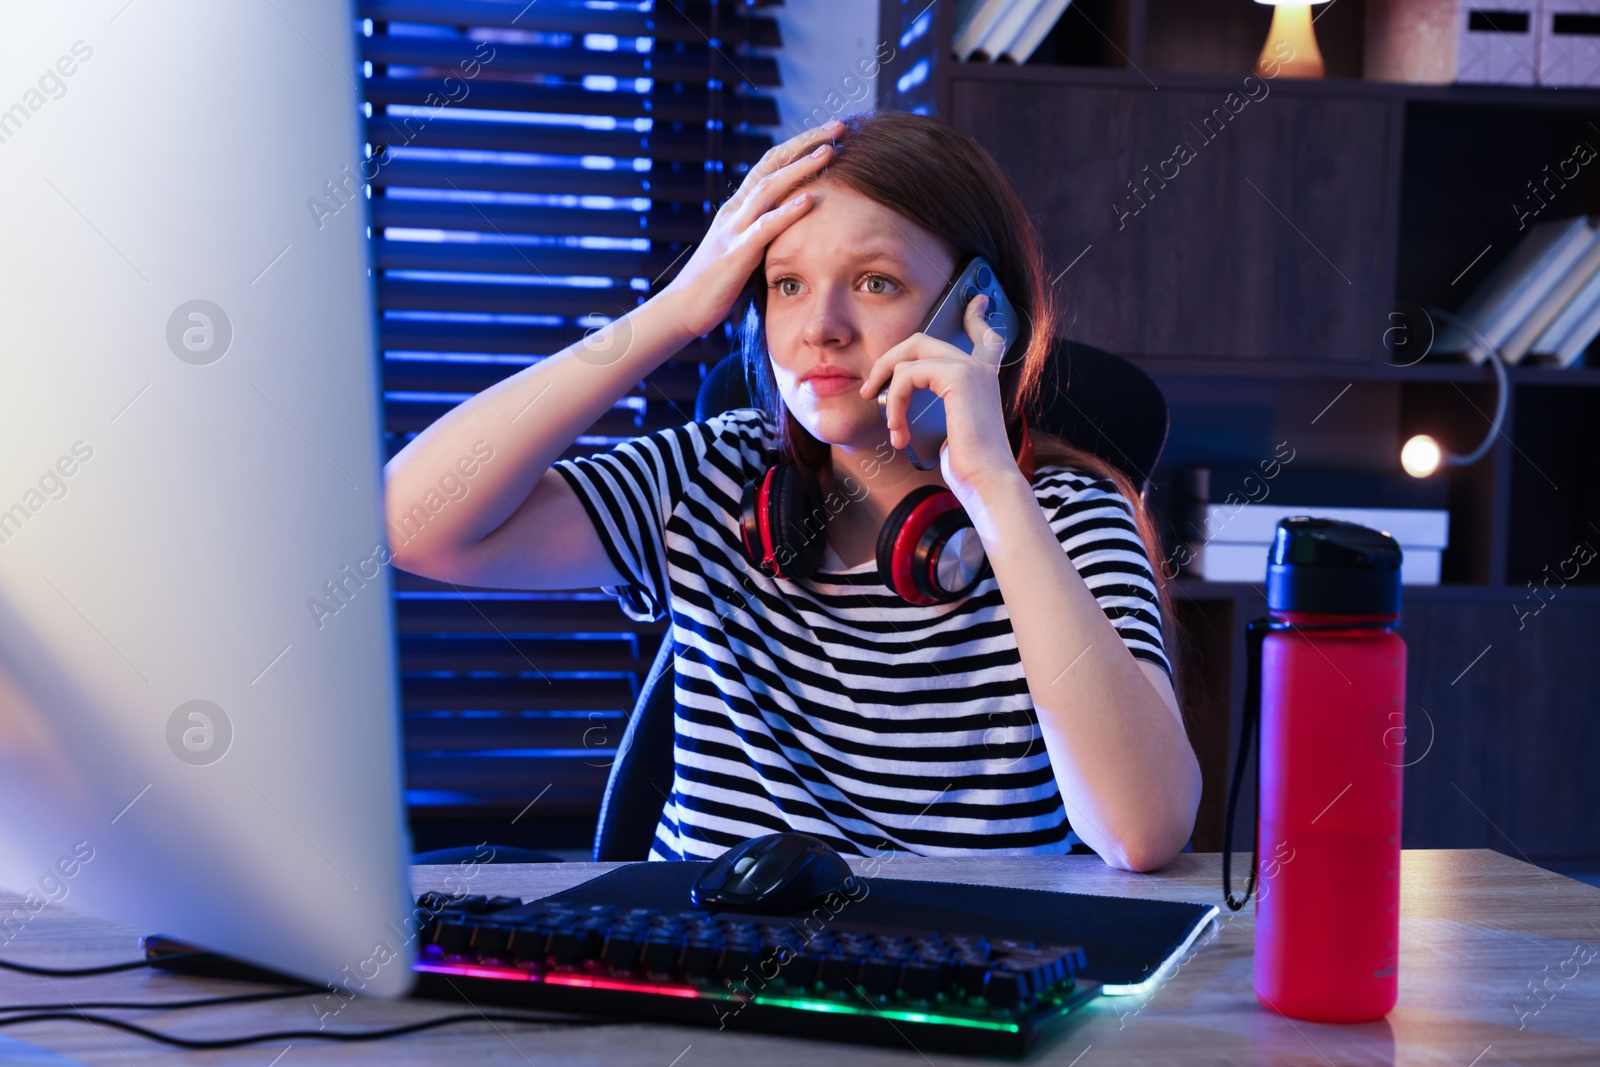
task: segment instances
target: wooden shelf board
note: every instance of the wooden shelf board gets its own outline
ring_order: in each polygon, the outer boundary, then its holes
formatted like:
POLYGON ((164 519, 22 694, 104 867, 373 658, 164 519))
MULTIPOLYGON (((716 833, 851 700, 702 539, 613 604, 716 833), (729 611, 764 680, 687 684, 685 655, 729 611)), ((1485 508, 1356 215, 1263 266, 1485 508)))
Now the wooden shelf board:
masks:
MULTIPOLYGON (((1453 601, 1514 601, 1527 593, 1526 586, 1504 586, 1461 584, 1445 584, 1436 586, 1403 586, 1402 600, 1453 601)), ((1221 582, 1181 578, 1168 583, 1174 600, 1263 600, 1265 595, 1265 583, 1235 582, 1221 582)), ((1584 602, 1600 601, 1600 585, 1584 585, 1570 584, 1559 591, 1559 597, 1584 602)))
MULTIPOLYGON (((1465 84, 1433 85, 1332 78, 1322 79, 1289 79, 1280 77, 1271 81, 1272 91, 1308 97, 1352 96, 1434 104, 1544 108, 1600 108, 1600 90, 1569 88, 1465 84)), ((1249 73, 1205 74, 1156 70, 1039 64, 1018 65, 959 62, 952 57, 946 69, 949 79, 1048 85, 1071 84, 1137 89, 1165 88, 1228 91, 1237 89, 1249 73)))
MULTIPOLYGON (((1419 382, 1493 382, 1492 372, 1487 366, 1429 360, 1410 366, 1360 361, 1345 362, 1243 359, 1212 357, 1126 355, 1128 359, 1153 377, 1199 376, 1204 377, 1246 376, 1255 378, 1419 382)), ((1559 368, 1514 366, 1508 369, 1508 378, 1514 384, 1600 386, 1600 368, 1590 367, 1559 368)))

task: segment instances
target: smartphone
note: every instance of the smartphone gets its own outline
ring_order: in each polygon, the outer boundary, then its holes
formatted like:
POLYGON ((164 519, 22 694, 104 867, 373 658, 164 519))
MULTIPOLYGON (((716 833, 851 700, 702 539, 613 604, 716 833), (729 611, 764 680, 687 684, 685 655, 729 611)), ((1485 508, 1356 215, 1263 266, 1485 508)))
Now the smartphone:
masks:
MULTIPOLYGON (((982 293, 989 298, 985 317, 989 326, 1003 338, 1004 346, 995 358, 994 367, 1002 365, 1018 333, 1018 316, 1013 306, 999 285, 989 264, 980 256, 974 256, 964 263, 935 301, 920 331, 954 346, 970 356, 975 348, 964 327, 965 308, 970 300, 982 293)), ((904 453, 918 470, 936 469, 947 432, 943 400, 931 390, 919 388, 913 391, 907 410, 910 438, 904 453)), ((887 385, 878 397, 880 409, 887 421, 887 385)))

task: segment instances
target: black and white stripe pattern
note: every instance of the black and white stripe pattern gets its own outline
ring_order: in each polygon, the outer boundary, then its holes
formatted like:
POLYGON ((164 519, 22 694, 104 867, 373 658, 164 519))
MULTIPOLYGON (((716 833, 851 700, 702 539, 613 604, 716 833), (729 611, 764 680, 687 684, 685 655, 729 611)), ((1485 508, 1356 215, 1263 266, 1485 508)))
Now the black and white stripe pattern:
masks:
MULTIPOLYGON (((789 828, 813 834, 847 855, 903 850, 923 855, 1063 853, 1074 842, 1036 720, 1006 607, 992 574, 961 602, 923 607, 907 605, 880 583, 873 563, 799 582, 769 578, 743 561, 736 517, 744 485, 764 469, 762 457, 773 455, 775 427, 761 411, 742 409, 622 443, 605 453, 554 464, 580 497, 625 585, 610 589, 630 619, 652 622, 670 612, 675 650, 675 781, 657 831, 650 859, 709 859, 746 838, 789 828)), ((1154 580, 1127 501, 1109 481, 1061 467, 1045 467, 1033 479, 1034 492, 1057 537, 1134 656, 1167 669, 1154 580)))

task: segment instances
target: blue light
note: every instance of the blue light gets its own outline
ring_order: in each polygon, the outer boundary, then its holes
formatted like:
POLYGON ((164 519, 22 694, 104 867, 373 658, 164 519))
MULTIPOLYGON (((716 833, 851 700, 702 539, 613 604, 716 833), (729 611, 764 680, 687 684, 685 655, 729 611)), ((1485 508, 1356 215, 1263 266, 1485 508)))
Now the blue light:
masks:
POLYGON ((442 311, 417 311, 393 309, 385 309, 382 318, 388 321, 413 321, 556 327, 566 325, 566 319, 560 316, 511 313, 460 312, 442 311))
POLYGON ((389 36, 398 37, 448 38, 462 36, 455 28, 429 23, 392 22, 387 23, 386 31, 389 36))
POLYGON ((385 227, 382 236, 389 241, 536 247, 557 247, 612 251, 649 251, 650 243, 648 238, 622 238, 603 236, 512 234, 403 227, 385 227))
POLYGON ((929 72, 929 61, 925 58, 920 60, 896 82, 897 90, 903 93, 925 81, 929 72))
POLYGON ((454 107, 440 108, 416 105, 386 104, 384 114, 400 118, 418 118, 427 121, 469 121, 584 128, 601 131, 631 130, 647 134, 653 127, 653 120, 647 117, 624 117, 517 111, 454 107))
POLYGON ((384 401, 403 403, 441 403, 458 404, 470 398, 474 393, 403 391, 384 391, 384 401))
POLYGON ((576 288, 595 289, 614 288, 614 280, 609 277, 587 276, 561 276, 509 274, 482 272, 438 271, 422 270, 388 270, 385 275, 391 279, 404 280, 494 284, 514 286, 568 286, 576 288))
POLYGON ((616 158, 594 155, 578 157, 543 153, 472 149, 456 149, 391 146, 388 151, 391 158, 399 160, 424 160, 428 161, 560 169, 615 169, 616 158))
POLYGON ((572 749, 542 748, 465 750, 414 750, 407 754, 412 756, 458 758, 507 758, 516 759, 549 758, 564 759, 593 758, 610 753, 615 754, 615 749, 597 747, 572 749))
POLYGON ((541 361, 545 355, 518 355, 466 352, 438 352, 434 351, 386 349, 382 354, 384 359, 389 362, 452 363, 475 365, 503 365, 530 366, 541 361))
POLYGON ((390 186, 386 194, 389 199, 467 203, 485 203, 523 206, 573 208, 643 212, 649 210, 652 201, 645 197, 614 197, 486 191, 444 190, 440 189, 390 186))
MULTIPOLYGON (((468 592, 412 590, 396 590, 393 595, 398 599, 411 600, 491 600, 557 602, 573 600, 614 601, 613 597, 604 593, 572 592, 549 593, 529 591, 510 591, 476 590, 468 592)), ((538 634, 538 636, 567 636, 538 634)), ((412 637, 423 635, 408 634, 412 637)))
POLYGON ((900 47, 906 47, 913 41, 925 34, 930 26, 932 17, 930 9, 918 17, 911 26, 902 36, 899 41, 900 47))

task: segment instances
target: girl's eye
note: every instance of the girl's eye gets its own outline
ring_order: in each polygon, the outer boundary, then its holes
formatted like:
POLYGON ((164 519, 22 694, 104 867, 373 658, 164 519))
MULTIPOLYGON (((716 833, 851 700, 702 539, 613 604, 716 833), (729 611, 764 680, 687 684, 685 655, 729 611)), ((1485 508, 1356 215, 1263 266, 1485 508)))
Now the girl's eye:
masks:
MULTIPOLYGON (((875 295, 884 295, 891 290, 895 283, 887 277, 879 274, 869 274, 863 280, 863 284, 869 287, 867 291, 875 295)), ((797 295, 795 290, 790 290, 787 286, 797 286, 801 283, 791 277, 780 277, 769 282, 769 288, 778 290, 781 295, 788 296, 797 295)))

